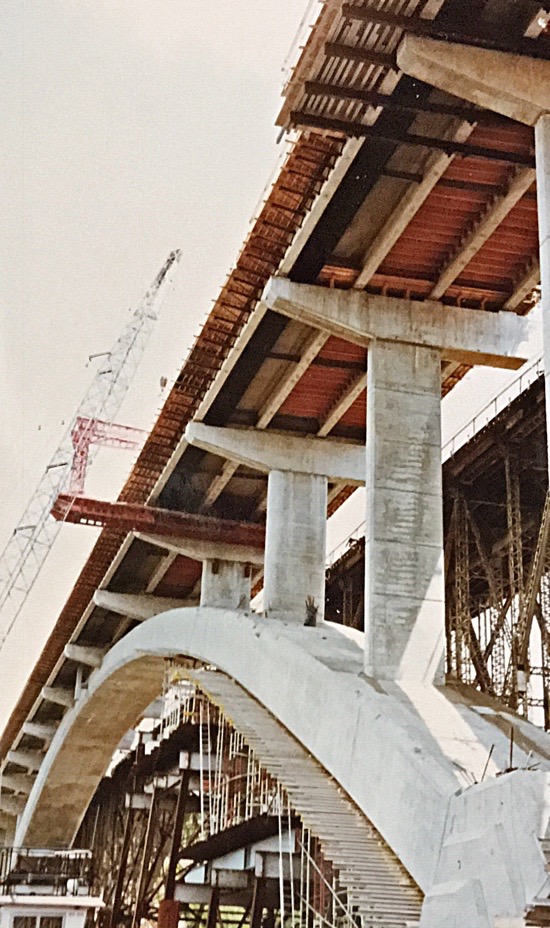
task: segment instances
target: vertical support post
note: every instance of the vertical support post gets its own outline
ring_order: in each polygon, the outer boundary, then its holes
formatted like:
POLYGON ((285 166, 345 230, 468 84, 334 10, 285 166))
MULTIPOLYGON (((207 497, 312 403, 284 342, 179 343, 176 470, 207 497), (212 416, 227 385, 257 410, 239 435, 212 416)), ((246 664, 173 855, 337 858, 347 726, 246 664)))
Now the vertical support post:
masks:
POLYGON ((133 810, 130 804, 127 815, 125 825, 122 846, 119 861, 117 875, 109 924, 109 928, 115 928, 119 919, 127 864, 132 832, 133 818, 133 810))
POLYGON ((200 601, 201 607, 225 608, 235 610, 247 610, 250 605, 251 583, 251 569, 249 564, 234 561, 208 558, 203 560, 200 601))
POLYGON ((316 616, 318 624, 324 620, 326 539, 327 477, 319 475, 286 471, 272 470, 269 475, 268 486, 264 581, 264 611, 268 616, 303 625, 306 619, 306 600, 310 600, 317 611, 316 616))
POLYGON ((206 928, 216 928, 218 917, 219 904, 220 892, 219 887, 215 886, 212 889, 208 911, 206 928))
MULTIPOLYGON (((538 216, 541 278, 541 293, 543 328, 544 365, 546 398, 546 409, 547 423, 550 423, 550 114, 546 114, 539 119, 535 128, 538 216)), ((550 462, 550 427, 548 433, 548 453, 550 462)))
POLYGON ((444 600, 441 448, 441 359, 438 350, 375 339, 369 347, 367 394, 365 620, 365 673, 375 678, 397 681, 444 682, 445 613, 444 600))
POLYGON ((188 769, 183 771, 177 803, 174 821, 172 839, 165 889, 165 900, 174 900, 177 861, 178 862, 182 831, 186 813, 187 800, 189 789, 190 770, 188 769))

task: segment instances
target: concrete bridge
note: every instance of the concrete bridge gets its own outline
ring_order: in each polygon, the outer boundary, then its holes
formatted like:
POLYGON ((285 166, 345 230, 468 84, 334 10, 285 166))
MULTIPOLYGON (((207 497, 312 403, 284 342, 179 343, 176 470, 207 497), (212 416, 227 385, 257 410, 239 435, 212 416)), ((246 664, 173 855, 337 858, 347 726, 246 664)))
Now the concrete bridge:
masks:
MULTIPOLYGON (((329 1, 288 86, 280 122, 304 127, 115 507, 102 505, 103 532, 1 737, 3 822, 10 840, 35 844, 71 844, 121 738, 161 689, 167 659, 189 659, 219 672, 263 718, 282 752, 294 744, 296 764, 326 789, 335 814, 348 816, 341 836, 358 849, 355 870, 318 810, 319 842, 358 905, 363 924, 497 927, 538 924, 550 905, 544 854, 548 840, 550 737, 501 700, 445 677, 445 622, 440 400, 474 364, 517 370, 527 358, 529 296, 541 275, 546 342, 550 212, 550 71, 546 12, 506 1, 482 4, 475 27, 465 23, 462 3, 447 0, 381 11, 329 1), (365 634, 352 636, 324 621, 326 519, 356 487, 366 486, 365 634), (265 548, 243 543, 247 525, 264 526, 265 548), (326 70, 336 58, 343 67, 340 88, 327 83, 326 70), (168 535, 166 509, 189 515, 168 535), (251 612, 251 596, 263 587, 261 614, 251 612), (145 531, 142 516, 154 510, 158 516, 145 531)), ((296 815, 311 818, 306 786, 288 780, 296 815)), ((266 764, 284 780, 286 762, 265 738, 266 764)), ((221 685, 218 704, 230 714, 230 690, 221 685)), ((175 924, 178 909, 168 905, 164 925, 175 924)))

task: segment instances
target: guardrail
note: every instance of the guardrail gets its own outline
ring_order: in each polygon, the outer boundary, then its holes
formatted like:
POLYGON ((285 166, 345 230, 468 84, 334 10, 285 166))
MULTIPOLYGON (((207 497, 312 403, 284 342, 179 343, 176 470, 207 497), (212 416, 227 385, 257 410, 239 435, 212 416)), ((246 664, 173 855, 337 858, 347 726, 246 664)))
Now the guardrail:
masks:
POLYGON ((449 439, 442 446, 442 460, 446 461, 450 457, 461 447, 469 441, 483 428, 491 421, 536 380, 544 373, 543 358, 541 354, 511 382, 490 400, 467 424, 463 426, 449 439))

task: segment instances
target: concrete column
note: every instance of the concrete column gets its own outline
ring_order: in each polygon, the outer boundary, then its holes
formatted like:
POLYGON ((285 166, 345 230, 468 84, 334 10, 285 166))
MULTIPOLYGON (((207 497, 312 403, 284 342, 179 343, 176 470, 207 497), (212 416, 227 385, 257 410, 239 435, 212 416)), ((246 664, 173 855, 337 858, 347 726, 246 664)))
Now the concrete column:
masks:
POLYGON ((441 352, 432 348, 375 340, 370 345, 368 358, 367 419, 365 613, 365 673, 379 679, 399 681, 443 682, 443 663, 445 639, 441 450, 441 352))
POLYGON ((240 562, 217 559, 204 559, 202 572, 201 585, 200 606, 238 610, 246 610, 250 607, 251 584, 251 568, 249 564, 240 562))
POLYGON ((303 625, 306 620, 306 599, 317 608, 316 620, 319 624, 324 617, 326 536, 327 486, 327 476, 295 472, 275 470, 270 472, 268 483, 266 537, 264 579, 264 611, 268 616, 303 625))
MULTIPOLYGON (((540 255, 544 360, 546 403, 547 422, 550 423, 550 114, 541 117, 536 124, 535 133, 537 176, 537 189, 540 255)), ((548 434, 548 453, 550 462, 550 428, 548 434)))

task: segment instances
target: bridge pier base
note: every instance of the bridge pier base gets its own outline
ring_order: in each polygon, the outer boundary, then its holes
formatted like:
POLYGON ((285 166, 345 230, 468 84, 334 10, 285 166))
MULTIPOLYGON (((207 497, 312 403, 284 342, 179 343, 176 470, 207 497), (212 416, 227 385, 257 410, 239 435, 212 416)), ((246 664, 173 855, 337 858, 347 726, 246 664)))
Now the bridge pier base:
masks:
POLYGON ((412 678, 426 682, 444 683, 445 611, 444 594, 441 447, 441 353, 433 348, 376 340, 369 347, 367 392, 365 620, 365 673, 379 679, 398 680, 412 678))

